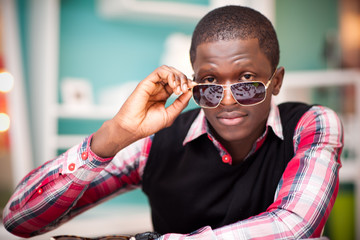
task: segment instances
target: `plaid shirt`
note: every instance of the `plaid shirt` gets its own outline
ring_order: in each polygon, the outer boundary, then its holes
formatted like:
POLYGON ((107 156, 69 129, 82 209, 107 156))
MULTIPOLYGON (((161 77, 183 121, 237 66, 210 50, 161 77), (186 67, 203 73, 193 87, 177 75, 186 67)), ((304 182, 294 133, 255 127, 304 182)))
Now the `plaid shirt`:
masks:
MULTIPOLYGON (((268 207, 267 211, 247 219, 216 229, 206 226, 190 234, 164 234, 161 239, 258 239, 289 239, 319 236, 334 204, 338 190, 339 180, 340 156, 343 144, 342 126, 338 117, 332 110, 321 106, 314 106, 303 115, 296 128, 293 139, 295 155, 286 168, 278 185, 273 204, 268 207)), ((122 150, 113 158, 104 159, 97 156, 90 149, 91 135, 81 143, 54 159, 33 170, 19 184, 4 210, 4 225, 11 233, 24 237, 32 236, 46 232, 90 208, 114 196, 141 186, 142 176, 152 142, 153 136, 142 139, 122 150)), ((203 111, 201 111, 193 123, 185 139, 184 144, 195 139, 203 134, 207 134, 219 151, 221 157, 228 155, 226 149, 209 133, 207 123, 203 111)), ((255 143, 249 155, 258 149, 262 144, 270 128, 279 138, 283 139, 282 129, 278 107, 272 104, 265 132, 255 143)))

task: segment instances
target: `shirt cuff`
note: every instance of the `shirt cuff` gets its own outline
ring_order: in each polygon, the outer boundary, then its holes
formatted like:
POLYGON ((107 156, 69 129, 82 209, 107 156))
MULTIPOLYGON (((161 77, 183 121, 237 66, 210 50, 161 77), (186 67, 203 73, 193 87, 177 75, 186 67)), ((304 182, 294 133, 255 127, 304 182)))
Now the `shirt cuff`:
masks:
POLYGON ((106 158, 102 158, 97 155, 91 150, 90 146, 93 134, 88 137, 79 145, 67 151, 67 159, 66 164, 63 168, 62 173, 68 174, 69 177, 76 183, 82 185, 89 184, 111 161, 114 157, 106 158))

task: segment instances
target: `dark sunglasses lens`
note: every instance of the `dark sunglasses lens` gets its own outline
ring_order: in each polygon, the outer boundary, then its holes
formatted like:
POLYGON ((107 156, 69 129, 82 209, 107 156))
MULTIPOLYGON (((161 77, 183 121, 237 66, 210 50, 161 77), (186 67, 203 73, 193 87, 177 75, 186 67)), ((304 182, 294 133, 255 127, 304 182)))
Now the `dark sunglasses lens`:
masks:
POLYGON ((222 98, 223 91, 223 87, 219 85, 213 85, 209 84, 207 85, 197 85, 193 87, 193 97, 195 101, 199 106, 204 107, 213 108, 217 106, 221 100, 222 98))
POLYGON ((231 86, 231 90, 235 99, 242 105, 252 105, 261 102, 265 97, 266 93, 266 89, 263 83, 259 82, 243 82, 241 83, 235 84, 231 86))

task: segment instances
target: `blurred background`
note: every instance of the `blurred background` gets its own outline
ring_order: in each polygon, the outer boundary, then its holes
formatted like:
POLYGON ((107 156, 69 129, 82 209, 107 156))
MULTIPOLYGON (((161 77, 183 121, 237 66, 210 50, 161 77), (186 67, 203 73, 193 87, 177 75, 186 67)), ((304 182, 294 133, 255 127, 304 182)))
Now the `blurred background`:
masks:
MULTIPOLYGON (((359 174, 360 154, 356 143, 360 142, 360 0, 156 0, 0 0, 0 195, 0 208, 4 207, 17 183, 32 169, 65 151, 99 128, 104 121, 112 117, 137 83, 163 63, 179 68, 191 78, 192 71, 189 61, 188 52, 192 32, 198 20, 212 8, 229 4, 238 4, 253 7, 266 15, 274 23, 280 43, 280 65, 285 67, 286 74, 282 91, 275 101, 297 100, 327 105, 339 113, 345 128, 345 147, 342 155, 343 167, 340 171, 340 191, 335 205, 325 229, 325 235, 332 239, 360 239, 360 178, 359 174)), ((93 235, 142 231, 151 228, 148 204, 141 190, 135 190, 107 202, 86 213, 47 236, 61 234, 93 235), (103 225, 98 223, 101 218, 103 225)), ((12 239, 1 227, 0 239, 12 239)), ((195 104, 191 101, 187 109, 195 108, 195 104)))

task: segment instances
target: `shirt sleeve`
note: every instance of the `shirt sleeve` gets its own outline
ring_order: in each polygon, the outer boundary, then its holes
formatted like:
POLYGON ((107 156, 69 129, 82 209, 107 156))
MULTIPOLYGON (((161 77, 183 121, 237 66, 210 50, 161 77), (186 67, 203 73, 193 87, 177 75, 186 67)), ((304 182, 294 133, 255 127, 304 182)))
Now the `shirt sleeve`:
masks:
POLYGON ((179 239, 295 239, 316 237, 320 236, 335 201, 337 195, 339 183, 339 170, 341 166, 340 157, 343 145, 343 131, 341 123, 335 112, 327 108, 320 106, 314 106, 301 118, 296 128, 293 140, 295 155, 288 164, 278 185, 274 201, 265 212, 247 219, 216 229, 211 229, 208 225, 190 234, 185 235, 177 234, 166 234, 160 238, 172 240, 179 239))
POLYGON ((5 228, 10 232, 18 236, 25 237, 29 237, 44 233, 53 229, 77 215, 94 206, 114 196, 138 187, 141 183, 142 172, 147 155, 141 151, 149 149, 143 145, 152 143, 150 138, 142 139, 119 152, 114 158, 101 158, 91 151, 90 144, 92 136, 90 136, 80 144, 73 147, 63 154, 54 159, 47 162, 32 171, 20 182, 5 208, 3 214, 3 220, 5 228))

